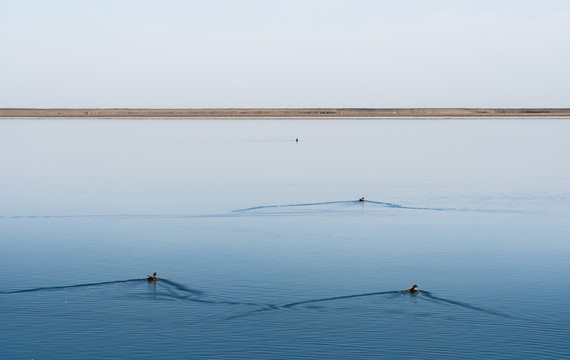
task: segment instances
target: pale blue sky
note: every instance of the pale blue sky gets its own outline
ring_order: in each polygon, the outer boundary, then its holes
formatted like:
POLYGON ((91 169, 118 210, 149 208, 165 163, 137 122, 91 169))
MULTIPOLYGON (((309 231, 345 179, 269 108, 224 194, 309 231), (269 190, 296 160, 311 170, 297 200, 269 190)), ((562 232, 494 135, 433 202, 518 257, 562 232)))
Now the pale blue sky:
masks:
POLYGON ((252 0, 164 1, 132 0, 64 1, 2 0, 0 6, 0 107, 399 107, 570 107, 570 1, 562 0, 397 1, 337 0, 252 0))

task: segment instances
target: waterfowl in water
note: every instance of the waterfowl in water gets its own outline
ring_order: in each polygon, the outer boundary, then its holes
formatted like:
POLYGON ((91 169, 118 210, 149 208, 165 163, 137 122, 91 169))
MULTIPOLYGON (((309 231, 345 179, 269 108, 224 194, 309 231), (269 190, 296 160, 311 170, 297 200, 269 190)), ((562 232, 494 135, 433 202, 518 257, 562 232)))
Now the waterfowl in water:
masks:
POLYGON ((157 279, 156 272, 154 272, 153 275, 147 277, 147 281, 156 281, 157 279))
POLYGON ((415 284, 410 288, 407 290, 411 293, 418 293, 419 291, 418 286, 415 284))
POLYGON ((357 201, 362 202, 366 201, 365 200, 365 199, 366 198, 362 197, 357 201))

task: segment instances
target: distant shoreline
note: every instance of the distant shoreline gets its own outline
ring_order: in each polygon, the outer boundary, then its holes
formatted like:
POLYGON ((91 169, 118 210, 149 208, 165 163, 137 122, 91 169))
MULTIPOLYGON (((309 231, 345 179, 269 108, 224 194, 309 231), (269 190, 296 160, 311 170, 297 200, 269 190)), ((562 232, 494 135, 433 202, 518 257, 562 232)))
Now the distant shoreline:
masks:
POLYGON ((0 118, 9 119, 152 119, 352 119, 389 119, 394 118, 411 119, 434 118, 452 119, 473 118, 570 118, 570 108, 240 108, 218 109, 89 109, 42 109, 20 108, 2 108, 0 112, 0 118))

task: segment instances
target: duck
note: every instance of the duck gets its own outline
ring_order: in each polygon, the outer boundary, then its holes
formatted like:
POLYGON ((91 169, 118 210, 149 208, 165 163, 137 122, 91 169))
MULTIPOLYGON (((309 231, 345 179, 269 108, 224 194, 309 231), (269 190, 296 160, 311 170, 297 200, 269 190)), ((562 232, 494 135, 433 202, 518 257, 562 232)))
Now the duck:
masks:
POLYGON ((154 271, 153 275, 147 277, 147 281, 151 282, 152 281, 156 281, 158 279, 156 275, 158 274, 155 272, 154 271))
POLYGON ((365 200, 365 199, 366 198, 362 197, 357 201, 362 202, 366 201, 365 200))
POLYGON ((415 283, 411 288, 408 289, 409 293, 418 293, 419 291, 418 287, 415 283))

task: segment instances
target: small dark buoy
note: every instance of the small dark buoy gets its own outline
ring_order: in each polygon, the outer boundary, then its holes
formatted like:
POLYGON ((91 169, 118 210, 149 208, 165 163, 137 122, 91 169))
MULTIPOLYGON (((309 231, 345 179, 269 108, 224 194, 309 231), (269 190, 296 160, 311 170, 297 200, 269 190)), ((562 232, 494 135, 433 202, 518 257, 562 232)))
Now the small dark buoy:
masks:
POLYGON ((362 197, 357 201, 362 202, 366 201, 365 200, 365 199, 366 198, 362 197))
POLYGON ((410 289, 407 290, 411 293, 418 293, 419 291, 418 287, 415 283, 410 289))
POLYGON ((299 141, 299 139, 297 137, 296 140, 297 144, 299 141))
POLYGON ((147 281, 151 282, 152 281, 156 281, 157 279, 156 272, 154 272, 153 275, 147 277, 147 281))

